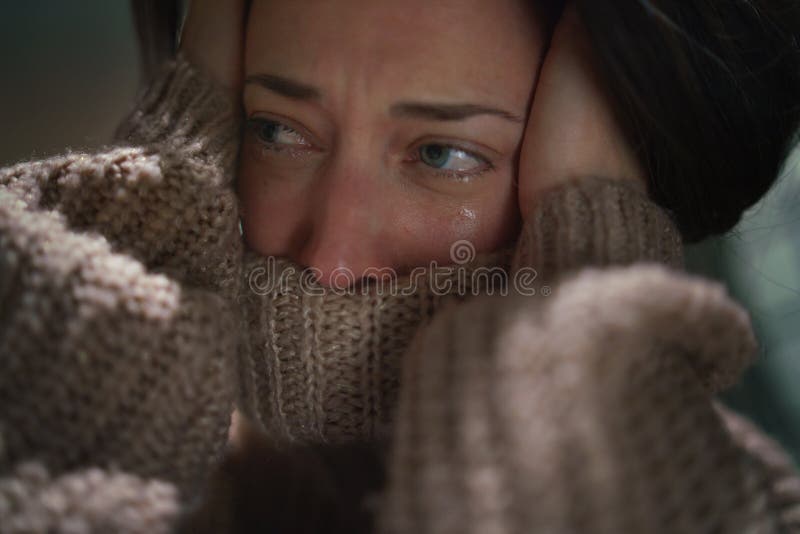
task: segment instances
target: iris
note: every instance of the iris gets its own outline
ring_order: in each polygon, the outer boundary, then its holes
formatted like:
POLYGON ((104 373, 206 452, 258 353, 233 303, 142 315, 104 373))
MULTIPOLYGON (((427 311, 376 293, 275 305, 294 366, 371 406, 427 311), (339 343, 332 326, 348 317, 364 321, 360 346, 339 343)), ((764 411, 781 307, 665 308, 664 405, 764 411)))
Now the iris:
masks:
POLYGON ((429 144, 420 148, 420 157, 423 162, 435 168, 443 168, 449 160, 451 155, 450 153, 452 149, 441 145, 429 144))
POLYGON ((472 170, 480 166, 484 163, 483 158, 463 149, 456 147, 439 144, 427 144, 419 148, 419 158, 424 164, 437 169, 443 169, 457 171, 465 171, 472 170))

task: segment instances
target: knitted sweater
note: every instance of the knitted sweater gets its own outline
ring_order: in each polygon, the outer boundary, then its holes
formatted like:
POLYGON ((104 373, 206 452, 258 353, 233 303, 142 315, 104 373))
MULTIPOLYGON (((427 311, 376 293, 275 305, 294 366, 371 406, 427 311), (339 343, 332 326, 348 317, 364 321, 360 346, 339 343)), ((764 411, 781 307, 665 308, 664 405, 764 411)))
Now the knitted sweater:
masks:
POLYGON ((308 290, 296 276, 301 267, 243 250, 232 183, 238 136, 238 111, 227 96, 180 58, 166 66, 120 129, 120 144, 98 154, 72 154, 0 170, 0 532, 280 532, 375 531, 384 533, 651 532, 778 532, 800 530, 800 482, 784 452, 755 428, 714 401, 714 395, 736 381, 757 350, 748 316, 717 284, 682 273, 680 238, 668 215, 633 186, 600 177, 579 177, 543 193, 533 206, 514 251, 475 258, 443 273, 452 283, 444 293, 425 282, 409 293, 342 295, 308 290), (514 281, 536 274, 527 291, 492 292, 497 284, 457 278, 485 266, 499 266, 514 281), (239 446, 225 448, 234 403, 247 421, 239 446))

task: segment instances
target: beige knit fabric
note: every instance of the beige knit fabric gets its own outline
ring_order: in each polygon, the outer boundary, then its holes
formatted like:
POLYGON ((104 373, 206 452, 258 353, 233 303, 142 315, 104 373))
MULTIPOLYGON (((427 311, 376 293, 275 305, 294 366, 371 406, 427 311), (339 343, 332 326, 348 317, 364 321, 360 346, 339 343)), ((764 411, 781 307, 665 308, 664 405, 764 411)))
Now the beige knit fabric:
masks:
POLYGON ((627 269, 583 270, 575 278, 562 282, 549 299, 514 298, 510 299, 483 298, 439 314, 406 362, 384 517, 384 532, 593 532, 775 532, 778 519, 768 501, 764 471, 754 468, 732 441, 712 409, 706 383, 725 384, 713 377, 735 375, 750 358, 754 347, 746 316, 711 284, 672 274, 662 267, 643 265, 627 269), (698 376, 696 360, 715 361, 724 371, 698 376))
POLYGON ((715 401, 714 406, 736 446, 744 450, 750 461, 757 465, 757 469, 766 473, 766 485, 769 489, 769 503, 773 510, 779 515, 781 526, 785 532, 800 532, 800 480, 791 460, 779 444, 758 429, 753 423, 715 401))
MULTIPOLYGON (((284 258, 262 257, 251 251, 245 256, 240 301, 245 322, 240 353, 241 387, 240 409, 274 438, 284 438, 289 441, 338 443, 389 436, 399 383, 400 362, 415 332, 446 302, 453 299, 465 300, 478 295, 506 293, 523 282, 510 276, 510 250, 474 257, 466 243, 462 262, 420 271, 417 277, 394 277, 382 286, 370 286, 367 292, 335 292, 301 282, 302 267, 284 258)), ((649 260, 680 266, 682 259, 679 235, 668 217, 635 189, 617 181, 597 178, 582 180, 580 184, 547 192, 540 205, 529 218, 514 257, 514 272, 535 266, 529 288, 539 292, 559 282, 556 275, 587 264, 620 264, 649 260), (592 236, 577 231, 582 228, 591 229, 592 236)), ((450 254, 457 261, 457 250, 450 254)))
POLYGON ((8 477, 0 477, 0 532, 7 534, 54 533, 63 534, 105 533, 122 534, 168 534, 180 511, 175 487, 167 483, 143 480, 133 475, 90 468, 52 478, 42 465, 35 463, 25 463, 16 467, 8 477))
POLYGON ((425 324, 441 305, 452 300, 464 300, 480 294, 507 292, 510 251, 473 256, 470 250, 459 262, 444 266, 429 266, 413 275, 393 276, 383 282, 346 291, 332 291, 302 281, 303 267, 284 258, 262 257, 252 252, 246 254, 243 270, 245 279, 239 301, 245 322, 241 330, 240 371, 240 409, 274 439, 306 443, 340 443, 387 438, 391 429, 393 409, 396 404, 402 356, 419 326, 425 324))
MULTIPOLYGON (((510 272, 536 269, 536 296, 434 297, 424 285, 413 295, 305 295, 296 279, 274 293, 254 291, 252 271, 270 260, 248 253, 242 262, 232 181, 238 121, 229 99, 181 59, 167 67, 120 131, 131 145, 96 154, 75 154, 0 170, 0 534, 7 525, 39 525, 28 532, 67 532, 83 516, 87 532, 109 532, 119 510, 134 533, 138 521, 153 533, 173 528, 175 507, 190 500, 220 455, 234 396, 247 416, 279 442, 327 447, 354 441, 387 444, 388 484, 380 496, 376 530, 389 533, 646 532, 777 532, 797 526, 797 478, 790 463, 746 424, 736 424, 712 404, 714 392, 735 382, 756 348, 746 313, 716 285, 649 262, 680 264, 680 241, 668 217, 637 190, 614 180, 586 177, 544 193, 529 215, 510 272), (174 484, 181 492, 140 489, 164 487, 155 478, 174 484), (22 464, 37 459, 51 474, 22 464), (92 509, 93 494, 110 497, 92 509)), ((508 255, 487 262, 508 265, 508 255)), ((292 264, 279 259, 279 273, 292 264)))
POLYGON ((89 465, 120 468, 144 477, 158 477, 177 483, 187 498, 195 492, 225 443, 235 387, 236 313, 229 300, 238 282, 241 250, 236 200, 230 185, 236 145, 236 114, 228 100, 184 62, 168 67, 158 82, 152 86, 123 129, 136 146, 120 146, 98 154, 75 154, 22 164, 0 171, 0 458, 0 474, 21 460, 37 459, 55 474, 89 465))
POLYGON ((581 179, 580 187, 557 187, 541 192, 535 205, 525 219, 526 223, 523 227, 513 261, 513 270, 531 266, 537 271, 539 283, 553 285, 560 277, 584 266, 625 265, 637 262, 652 261, 678 268, 683 266, 683 253, 680 235, 667 213, 656 206, 637 188, 625 181, 597 177, 593 179, 581 179))
POLYGON ((511 269, 533 266, 543 275, 542 284, 558 279, 550 296, 483 297, 440 311, 406 356, 386 492, 379 517, 380 532, 493 533, 540 532, 746 532, 751 533, 795 531, 797 524, 800 482, 790 460, 751 427, 733 423, 729 413, 713 404, 713 395, 736 382, 755 354, 756 344, 746 312, 730 300, 723 287, 664 267, 680 264, 680 244, 670 219, 636 189, 614 180, 586 179, 567 183, 541 195, 527 218, 511 269), (632 267, 597 267, 636 262, 632 267))

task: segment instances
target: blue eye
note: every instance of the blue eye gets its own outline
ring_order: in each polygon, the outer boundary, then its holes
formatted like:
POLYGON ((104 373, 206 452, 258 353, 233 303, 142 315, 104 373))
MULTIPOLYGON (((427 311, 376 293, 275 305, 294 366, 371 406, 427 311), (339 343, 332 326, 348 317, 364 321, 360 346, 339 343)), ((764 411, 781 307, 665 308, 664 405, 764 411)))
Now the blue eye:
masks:
POLYGON ((295 130, 279 122, 262 118, 248 118, 248 126, 254 133, 261 142, 267 145, 292 146, 308 146, 310 143, 299 133, 295 130))
POLYGON ((439 144, 428 144, 419 147, 419 160, 429 166, 438 169, 459 172, 467 172, 472 171, 486 164, 485 159, 468 151, 455 147, 439 144))

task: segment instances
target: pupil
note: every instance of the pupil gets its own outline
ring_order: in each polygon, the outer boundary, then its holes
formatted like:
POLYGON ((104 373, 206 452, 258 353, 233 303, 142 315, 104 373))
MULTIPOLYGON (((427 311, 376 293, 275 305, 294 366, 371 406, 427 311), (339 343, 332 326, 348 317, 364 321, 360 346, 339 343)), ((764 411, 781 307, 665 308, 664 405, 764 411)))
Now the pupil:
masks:
POLYGON ((422 158, 424 162, 432 166, 439 167, 443 166, 447 162, 449 154, 447 149, 440 145, 426 145, 422 150, 422 158))
POLYGON ((274 141, 277 130, 277 124, 273 122, 267 122, 262 126, 261 133, 262 138, 268 141, 274 141))

